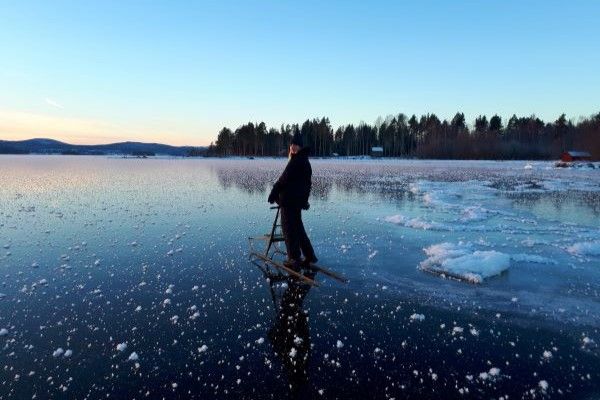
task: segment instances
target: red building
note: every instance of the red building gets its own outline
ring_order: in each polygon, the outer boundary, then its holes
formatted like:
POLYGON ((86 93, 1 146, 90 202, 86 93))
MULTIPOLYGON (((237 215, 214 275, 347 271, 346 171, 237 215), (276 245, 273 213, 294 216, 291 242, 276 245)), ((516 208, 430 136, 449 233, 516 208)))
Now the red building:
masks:
POLYGON ((587 161, 587 162, 591 161, 591 154, 587 152, 579 151, 566 151, 561 154, 561 161, 566 162, 583 161, 587 161))

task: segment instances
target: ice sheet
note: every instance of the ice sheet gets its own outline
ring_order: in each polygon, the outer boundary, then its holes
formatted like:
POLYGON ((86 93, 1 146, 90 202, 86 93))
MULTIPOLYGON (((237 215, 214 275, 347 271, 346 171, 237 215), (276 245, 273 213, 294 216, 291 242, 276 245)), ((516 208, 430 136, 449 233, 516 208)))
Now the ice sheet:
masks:
POLYGON ((484 279, 492 277, 500 274, 508 269, 510 265, 510 256, 506 254, 493 250, 486 251, 476 250, 472 250, 472 246, 467 243, 455 243, 443 242, 445 243, 436 244, 423 249, 428 258, 420 263, 419 267, 424 270, 439 273, 445 273, 452 277, 474 283, 481 283, 484 279))

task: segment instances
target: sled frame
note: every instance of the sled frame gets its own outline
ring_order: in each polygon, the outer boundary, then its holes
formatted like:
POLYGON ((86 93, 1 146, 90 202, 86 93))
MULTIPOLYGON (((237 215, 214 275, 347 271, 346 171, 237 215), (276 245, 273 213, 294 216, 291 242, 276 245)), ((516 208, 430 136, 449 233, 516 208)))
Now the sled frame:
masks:
MULTIPOLYGON (((274 257, 279 256, 283 258, 287 258, 287 253, 281 248, 280 243, 284 242, 284 238, 280 222, 280 206, 274 206, 269 208, 276 210, 275 217, 270 232, 262 236, 253 237, 249 237, 250 252, 249 257, 250 261, 260 269, 267 278, 277 280, 282 280, 287 276, 296 278, 312 286, 319 286, 319 282, 314 279, 309 277, 286 266, 274 257), (265 243, 265 248, 264 252, 256 251, 254 245, 256 241, 261 241, 265 243)), ((318 265, 311 263, 306 269, 321 273, 343 283, 349 282, 345 277, 318 265)))

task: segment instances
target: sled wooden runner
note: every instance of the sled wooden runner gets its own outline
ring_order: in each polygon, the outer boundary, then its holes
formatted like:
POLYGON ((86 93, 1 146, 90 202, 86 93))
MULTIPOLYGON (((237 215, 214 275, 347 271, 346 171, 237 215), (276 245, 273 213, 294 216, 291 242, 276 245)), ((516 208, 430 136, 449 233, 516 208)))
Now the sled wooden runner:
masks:
POLYGON ((253 253, 252 255, 256 257, 260 260, 271 265, 276 268, 287 273, 287 274, 313 286, 319 286, 319 282, 304 275, 292 269, 287 267, 283 264, 275 261, 261 254, 253 253))
POLYGON ((323 274, 332 278, 342 283, 348 283, 348 279, 344 277, 344 276, 316 264, 310 263, 309 268, 317 272, 323 273, 323 274))
MULTIPOLYGON (((313 286, 319 286, 319 282, 312 278, 307 276, 284 265, 283 261, 276 259, 278 256, 283 259, 287 258, 286 252, 281 249, 280 243, 284 241, 284 237, 279 223, 280 211, 279 206, 275 206, 270 209, 277 209, 270 233, 260 236, 248 238, 250 246, 249 260, 256 265, 267 275, 274 275, 270 267, 277 270, 279 275, 285 275, 293 277, 313 286), (256 241, 265 243, 265 250, 259 252, 254 249, 254 244, 256 241)), ((348 281, 345 277, 324 267, 312 263, 303 269, 319 273, 319 272, 340 282, 347 283, 348 281)))

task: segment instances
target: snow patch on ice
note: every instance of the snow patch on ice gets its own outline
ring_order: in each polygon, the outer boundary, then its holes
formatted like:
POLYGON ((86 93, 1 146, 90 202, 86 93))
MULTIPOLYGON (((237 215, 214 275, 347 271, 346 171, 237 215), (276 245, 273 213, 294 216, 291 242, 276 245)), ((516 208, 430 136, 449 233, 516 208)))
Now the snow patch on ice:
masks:
POLYGON ((547 241, 545 240, 536 239, 529 238, 522 240, 521 243, 524 246, 528 247, 532 247, 536 245, 547 245, 551 244, 547 241))
POLYGON ((581 256, 600 256, 600 241, 592 241, 590 242, 582 242, 576 243, 566 248, 568 252, 574 255, 581 256))
POLYGON ((426 317, 422 314, 414 313, 409 317, 410 319, 410 321, 418 321, 420 322, 424 320, 425 318, 426 317))
POLYGON ((390 216, 384 218, 385 221, 398 225, 402 225, 410 228, 427 230, 432 229, 441 229, 442 227, 441 225, 434 222, 428 222, 420 218, 409 218, 399 214, 390 216))
POLYGON ((551 359, 553 356, 552 352, 547 350, 546 349, 543 353, 543 358, 546 359, 551 359))
POLYGON ((484 208, 480 206, 470 206, 463 209, 462 214, 460 220, 465 222, 474 221, 481 221, 487 219, 489 212, 484 208))
POLYGON ((57 358, 64 354, 64 349, 59 347, 52 353, 53 357, 57 358))
POLYGON ((579 191, 597 192, 600 191, 600 186, 592 182, 589 182, 556 178, 551 178, 549 179, 532 179, 515 185, 510 189, 506 190, 507 192, 520 193, 541 193, 556 192, 579 191))
POLYGON ((484 380, 494 380, 499 378, 500 376, 501 371, 500 369, 496 367, 491 367, 488 372, 481 372, 479 375, 479 379, 484 380))
POLYGON ((461 243, 456 244, 445 242, 433 245, 423 249, 428 258, 420 263, 419 268, 426 271, 442 274, 446 273, 452 277, 475 283, 481 283, 484 279, 501 274, 510 267, 510 256, 494 250, 486 251, 472 251, 472 245, 461 243))
POLYGON ((513 254, 512 256, 511 254, 511 259, 516 262, 523 262, 543 264, 552 264, 556 265, 557 263, 555 260, 545 257, 537 255, 529 254, 513 254))

